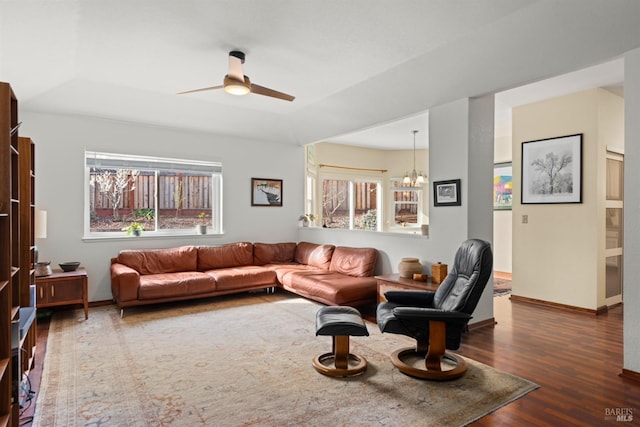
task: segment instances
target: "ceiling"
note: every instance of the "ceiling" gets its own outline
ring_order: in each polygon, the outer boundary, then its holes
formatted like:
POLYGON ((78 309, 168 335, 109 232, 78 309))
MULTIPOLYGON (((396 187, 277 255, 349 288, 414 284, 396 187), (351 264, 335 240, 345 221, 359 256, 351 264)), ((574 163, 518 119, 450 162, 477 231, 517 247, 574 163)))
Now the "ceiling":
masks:
MULTIPOLYGON (((300 145, 346 135, 337 142, 349 143, 350 133, 365 129, 370 138, 391 142, 387 147, 406 149, 413 147, 411 130, 418 129, 417 144, 426 144, 426 119, 424 114, 430 107, 465 97, 501 92, 555 76, 607 63, 618 69, 605 85, 620 85, 620 54, 640 46, 640 2, 633 0, 519 0, 320 0, 109 0, 0 0, 0 80, 10 82, 19 100, 21 111, 83 115, 256 140, 300 145), (292 103, 253 94, 237 98, 220 90, 183 95, 175 92, 221 84, 228 67, 228 51, 243 50, 247 56, 243 71, 255 83, 297 96, 292 103), (390 124, 389 131, 372 130, 380 124, 390 124)), ((505 104, 518 102, 504 95, 505 104)))
MULTIPOLYGON (((603 88, 619 96, 624 97, 624 61, 621 57, 617 59, 573 72, 532 83, 501 92, 495 94, 495 129, 496 135, 504 136, 511 131, 511 109, 518 106, 594 88, 603 88)), ((416 135, 416 149, 428 149, 428 111, 421 113, 387 123, 380 124, 370 128, 326 139, 326 142, 372 148, 384 150, 412 148, 413 140, 413 130, 419 131, 416 135)))

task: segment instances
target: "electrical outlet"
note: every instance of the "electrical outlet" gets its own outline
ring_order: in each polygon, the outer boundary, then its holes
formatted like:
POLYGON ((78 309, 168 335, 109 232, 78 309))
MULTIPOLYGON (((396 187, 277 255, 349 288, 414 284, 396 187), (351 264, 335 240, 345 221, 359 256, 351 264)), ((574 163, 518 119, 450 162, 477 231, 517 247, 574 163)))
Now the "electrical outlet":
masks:
POLYGON ((522 217, 522 223, 524 224, 528 224, 528 216, 527 214, 523 214, 522 217))

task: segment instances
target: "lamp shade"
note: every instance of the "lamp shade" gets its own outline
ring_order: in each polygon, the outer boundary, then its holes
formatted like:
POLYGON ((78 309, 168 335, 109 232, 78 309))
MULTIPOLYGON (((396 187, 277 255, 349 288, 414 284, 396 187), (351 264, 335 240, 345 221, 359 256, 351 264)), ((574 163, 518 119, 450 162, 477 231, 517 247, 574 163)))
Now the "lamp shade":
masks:
POLYGON ((35 212, 34 237, 39 239, 43 239, 47 237, 47 211, 43 210, 36 210, 35 212))

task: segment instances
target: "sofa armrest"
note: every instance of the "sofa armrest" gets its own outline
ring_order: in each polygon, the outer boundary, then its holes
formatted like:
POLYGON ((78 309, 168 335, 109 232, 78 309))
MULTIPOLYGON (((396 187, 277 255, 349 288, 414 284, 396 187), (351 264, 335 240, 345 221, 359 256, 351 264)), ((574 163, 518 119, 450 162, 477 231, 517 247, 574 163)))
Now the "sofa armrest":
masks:
POLYGON ((123 264, 113 262, 111 265, 111 286, 112 294, 116 302, 129 301, 138 299, 138 292, 140 284, 140 274, 134 269, 123 264))

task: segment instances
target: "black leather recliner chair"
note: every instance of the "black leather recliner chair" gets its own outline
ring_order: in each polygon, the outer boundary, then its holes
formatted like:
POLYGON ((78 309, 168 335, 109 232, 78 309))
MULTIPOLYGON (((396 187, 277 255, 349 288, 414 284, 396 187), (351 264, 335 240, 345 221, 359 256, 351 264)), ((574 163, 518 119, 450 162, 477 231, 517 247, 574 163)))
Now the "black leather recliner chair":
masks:
POLYGON ((405 335, 416 339, 417 346, 398 350, 391 355, 392 363, 402 372, 413 377, 435 380, 448 380, 461 377, 467 371, 465 359, 445 350, 458 350, 462 335, 480 298, 492 272, 493 257, 489 242, 477 239, 471 239, 462 243, 456 253, 454 263, 448 275, 436 291, 389 291, 385 293, 387 301, 378 305, 377 312, 378 326, 383 333, 392 333, 405 335), (416 356, 420 360, 415 363, 416 356))

